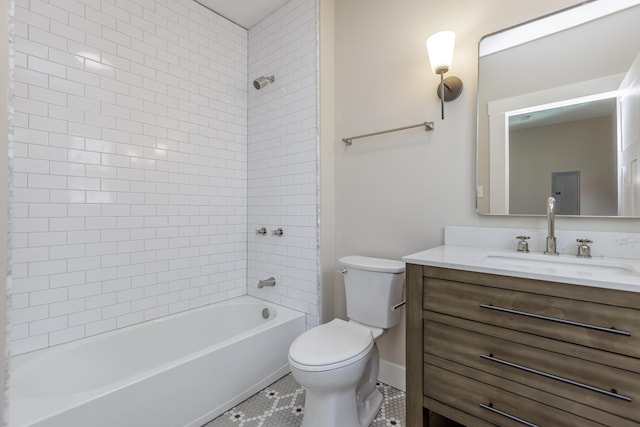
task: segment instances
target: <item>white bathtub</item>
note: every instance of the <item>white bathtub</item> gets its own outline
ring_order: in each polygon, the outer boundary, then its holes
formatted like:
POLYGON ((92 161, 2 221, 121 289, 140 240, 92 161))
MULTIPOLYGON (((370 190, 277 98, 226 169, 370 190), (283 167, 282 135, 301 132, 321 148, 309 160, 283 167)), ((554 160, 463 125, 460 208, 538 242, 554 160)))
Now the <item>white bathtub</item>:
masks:
POLYGON ((45 427, 159 427, 200 426, 289 372, 287 357, 289 345, 305 328, 304 314, 247 296, 227 301, 21 356, 12 359, 9 405, 10 427, 34 426, 45 427), (268 320, 263 319, 262 312, 267 307, 270 313, 268 320))

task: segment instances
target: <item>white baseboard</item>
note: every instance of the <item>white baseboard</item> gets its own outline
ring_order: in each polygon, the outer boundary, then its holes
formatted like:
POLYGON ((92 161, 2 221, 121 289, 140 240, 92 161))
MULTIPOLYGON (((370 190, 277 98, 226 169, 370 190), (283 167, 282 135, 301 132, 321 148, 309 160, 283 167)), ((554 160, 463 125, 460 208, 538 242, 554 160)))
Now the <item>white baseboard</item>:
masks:
POLYGON ((379 381, 398 389, 406 392, 406 386, 405 367, 400 365, 395 364, 382 359, 380 359, 379 364, 379 373, 378 377, 379 381))

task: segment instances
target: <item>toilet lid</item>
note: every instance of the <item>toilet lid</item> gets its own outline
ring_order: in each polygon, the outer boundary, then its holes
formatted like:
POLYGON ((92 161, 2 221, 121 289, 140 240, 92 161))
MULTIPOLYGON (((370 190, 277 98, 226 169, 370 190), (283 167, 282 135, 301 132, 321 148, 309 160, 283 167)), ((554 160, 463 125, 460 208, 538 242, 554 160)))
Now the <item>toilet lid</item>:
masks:
POLYGON ((311 366, 322 366, 339 364, 341 362, 347 362, 364 352, 369 350, 373 345, 371 329, 338 319, 335 319, 327 323, 313 328, 305 332, 296 338, 290 347, 289 354, 290 359, 301 365, 311 366))
POLYGON ((405 263, 401 261, 353 255, 351 256, 346 256, 339 259, 339 263, 344 266, 368 271, 391 273, 403 273, 406 269, 405 263))

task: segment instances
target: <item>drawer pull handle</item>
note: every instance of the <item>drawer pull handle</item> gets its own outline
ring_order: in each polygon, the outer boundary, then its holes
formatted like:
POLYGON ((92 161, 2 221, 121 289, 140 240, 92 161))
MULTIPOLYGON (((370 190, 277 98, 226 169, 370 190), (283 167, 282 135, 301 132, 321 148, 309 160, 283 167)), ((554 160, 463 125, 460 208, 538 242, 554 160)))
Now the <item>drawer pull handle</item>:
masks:
POLYGON ((626 336, 631 336, 631 333, 626 331, 620 330, 613 328, 609 328, 578 322, 535 314, 491 305, 485 304, 480 304, 480 307, 483 308, 517 315, 544 320, 575 326, 616 334, 626 336))
POLYGON ((483 404, 480 404, 480 407, 502 416, 530 427, 539 427, 539 426, 530 422, 529 422, 500 410, 496 409, 492 407, 492 404, 487 405, 483 404))
POLYGON ((612 397, 614 397, 631 403, 631 398, 617 393, 617 392, 607 390, 582 383, 568 379, 548 373, 517 364, 497 358, 493 357, 493 355, 481 355, 479 356, 484 359, 531 373, 572 385, 586 389, 612 397))

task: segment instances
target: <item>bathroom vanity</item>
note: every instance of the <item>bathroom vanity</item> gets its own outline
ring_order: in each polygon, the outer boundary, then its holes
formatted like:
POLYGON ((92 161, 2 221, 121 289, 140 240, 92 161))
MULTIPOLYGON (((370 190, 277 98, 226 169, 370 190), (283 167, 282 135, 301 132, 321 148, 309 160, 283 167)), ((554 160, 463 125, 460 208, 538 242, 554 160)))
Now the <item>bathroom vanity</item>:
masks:
POLYGON ((595 426, 638 427, 640 423, 640 271, 637 260, 624 260, 611 262, 601 259, 578 260, 573 256, 552 257, 547 262, 542 254, 524 254, 465 247, 444 246, 404 257, 407 268, 407 426, 429 426, 429 410, 468 426, 595 426))

